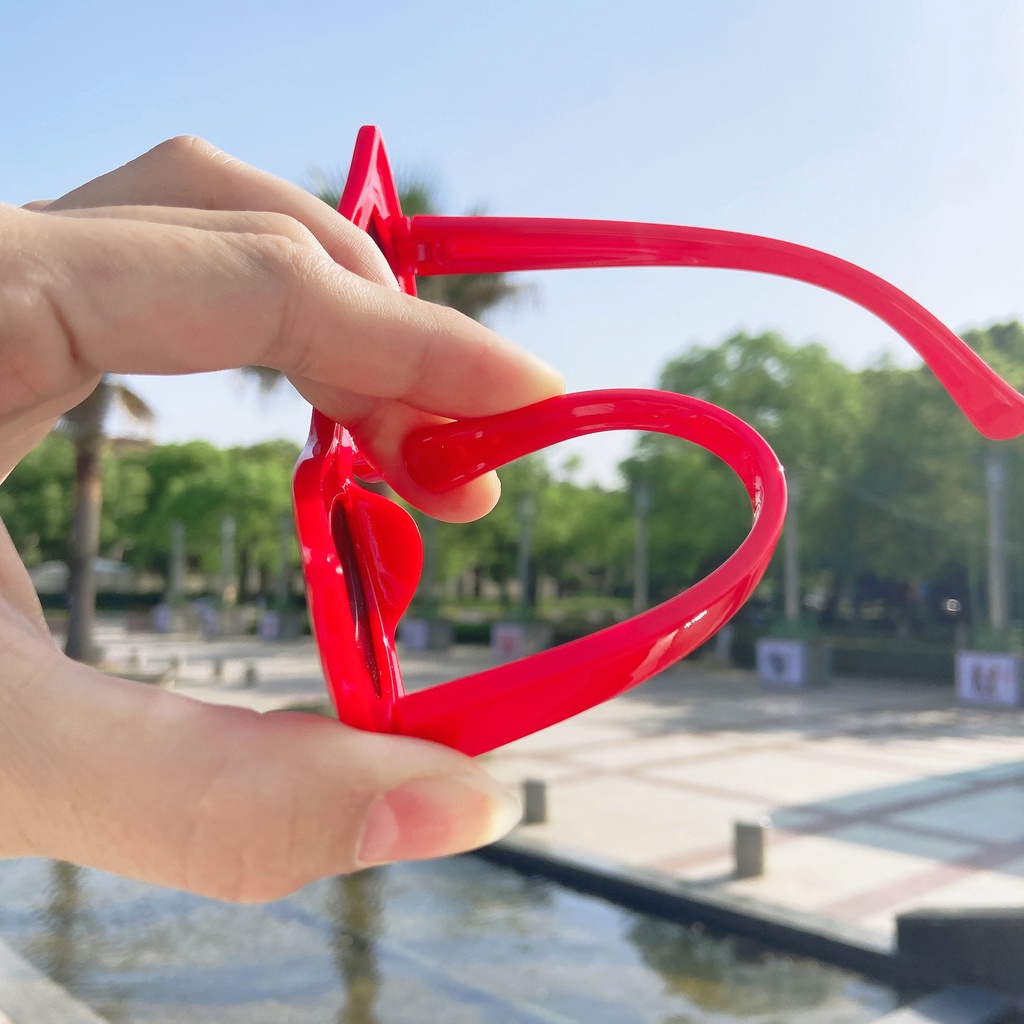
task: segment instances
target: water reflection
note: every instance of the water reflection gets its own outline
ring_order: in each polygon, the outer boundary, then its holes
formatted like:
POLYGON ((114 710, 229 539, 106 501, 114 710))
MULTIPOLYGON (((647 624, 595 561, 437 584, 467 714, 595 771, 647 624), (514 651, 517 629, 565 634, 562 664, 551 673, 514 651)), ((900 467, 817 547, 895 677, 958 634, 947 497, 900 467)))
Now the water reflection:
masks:
POLYGON ((263 907, 237 907, 92 872, 40 861, 0 862, 0 937, 113 1024, 324 1024, 420 1024, 434 1020, 452 1024, 672 1024, 829 1020, 830 1024, 861 1024, 894 1006, 893 993, 843 973, 642 916, 470 857, 390 867, 316 883, 287 899, 263 907))
POLYGON ((52 979, 65 988, 76 989, 80 974, 80 947, 84 945, 82 931, 83 903, 81 885, 81 868, 69 863, 54 860, 50 865, 50 882, 47 892, 47 900, 43 914, 46 926, 40 953, 43 969, 52 979))
POLYGON ((628 937, 640 953, 644 962, 661 975, 668 990, 681 995, 698 1007, 718 1012, 726 1012, 744 1017, 783 1008, 792 1011, 823 1006, 841 997, 850 980, 841 975, 824 972, 814 962, 767 954, 763 948, 731 937, 712 939, 698 926, 684 929, 665 921, 642 919, 629 930, 628 937))
POLYGON ((382 1024, 375 1009, 379 993, 381 979, 376 946, 381 932, 383 901, 382 873, 379 869, 333 879, 327 909, 336 926, 332 939, 335 961, 345 1000, 337 1016, 337 1024, 382 1024))

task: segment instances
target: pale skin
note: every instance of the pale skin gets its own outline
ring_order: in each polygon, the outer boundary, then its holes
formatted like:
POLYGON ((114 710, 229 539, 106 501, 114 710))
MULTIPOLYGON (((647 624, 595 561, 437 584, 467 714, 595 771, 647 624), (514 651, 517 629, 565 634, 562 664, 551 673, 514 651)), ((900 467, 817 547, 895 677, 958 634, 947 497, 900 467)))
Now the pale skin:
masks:
MULTIPOLYGON (((179 374, 258 364, 280 369, 310 402, 350 427, 361 447, 399 494, 434 516, 458 523, 484 515, 498 498, 494 475, 441 495, 419 489, 403 467, 398 448, 409 429, 441 419, 502 412, 561 392, 562 381, 549 367, 471 320, 401 294, 383 258, 368 238, 303 190, 238 162, 198 139, 173 140, 55 201, 0 210, 0 481, 105 372, 179 374)), ((49 856, 232 901, 255 902, 279 897, 315 879, 381 862, 443 855, 479 846, 507 831, 519 815, 516 801, 470 759, 442 747, 413 739, 364 733, 311 715, 263 714, 209 705, 112 677, 67 659, 53 644, 30 580, 5 529, 0 532, 0 857, 49 856)))

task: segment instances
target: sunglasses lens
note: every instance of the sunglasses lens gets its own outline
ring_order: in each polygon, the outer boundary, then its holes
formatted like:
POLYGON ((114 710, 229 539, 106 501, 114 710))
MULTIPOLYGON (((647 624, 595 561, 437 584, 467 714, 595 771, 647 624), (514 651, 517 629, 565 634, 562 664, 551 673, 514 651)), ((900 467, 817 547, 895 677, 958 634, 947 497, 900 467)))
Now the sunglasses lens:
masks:
POLYGON ((377 663, 371 631, 368 605, 359 570, 359 562, 342 501, 335 501, 331 514, 331 526, 332 536, 342 571, 355 632, 354 641, 370 673, 375 696, 380 698, 382 693, 379 668, 377 663))

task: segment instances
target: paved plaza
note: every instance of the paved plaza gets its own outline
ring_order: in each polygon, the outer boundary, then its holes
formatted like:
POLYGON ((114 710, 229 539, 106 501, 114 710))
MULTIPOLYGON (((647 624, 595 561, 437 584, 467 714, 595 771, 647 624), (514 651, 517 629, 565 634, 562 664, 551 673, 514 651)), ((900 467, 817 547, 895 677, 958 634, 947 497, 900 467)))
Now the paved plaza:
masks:
MULTIPOLYGON (((491 773, 515 787, 528 778, 547 781, 548 823, 520 827, 520 833, 632 867, 652 869, 705 887, 824 917, 889 938, 897 912, 927 906, 1024 906, 1024 710, 960 709, 947 686, 839 678, 826 688, 804 691, 766 690, 750 672, 685 663, 616 700, 484 757, 491 773), (771 818, 766 874, 741 881, 733 876, 732 837, 734 821, 771 818)), ((108 632, 104 639, 109 658, 161 672, 178 659, 174 689, 193 697, 266 709, 320 704, 325 698, 316 652, 309 640, 274 645, 254 640, 188 640, 108 632)), ((409 690, 481 669, 491 662, 487 650, 459 647, 445 655, 408 655, 402 661, 409 690)))

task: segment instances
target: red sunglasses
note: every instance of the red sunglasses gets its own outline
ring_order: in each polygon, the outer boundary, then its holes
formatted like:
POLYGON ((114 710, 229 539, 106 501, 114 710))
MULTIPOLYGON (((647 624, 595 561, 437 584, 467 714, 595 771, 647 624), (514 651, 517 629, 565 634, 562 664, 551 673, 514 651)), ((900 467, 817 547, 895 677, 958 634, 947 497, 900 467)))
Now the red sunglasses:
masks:
MULTIPOLYGON (((786 490, 782 468, 767 442, 751 427, 724 410, 690 397, 649 390, 609 390, 565 395, 505 414, 457 421, 410 434, 403 448, 408 472, 424 487, 441 491, 558 442, 598 431, 637 430, 663 433, 694 442, 723 460, 742 480, 751 501, 753 524, 745 540, 719 568, 683 593, 635 617, 571 643, 416 693, 404 694, 395 646, 396 627, 416 590, 424 556, 417 527, 403 507, 355 482, 373 477, 346 428, 314 409, 310 438, 294 472, 294 501, 311 617, 327 682, 341 721, 360 728, 423 737, 476 755, 561 721, 637 685, 693 651, 738 612, 765 573, 785 520, 786 490)), ((877 315, 916 349, 970 420, 985 435, 1002 440, 1024 432, 1024 399, 930 313, 884 280, 828 254, 775 239, 693 227, 602 221, 476 217, 403 216, 379 130, 365 126, 359 133, 339 212, 374 238, 406 293, 414 295, 416 276, 612 266, 699 266, 757 271, 802 280, 845 296, 877 315)))

